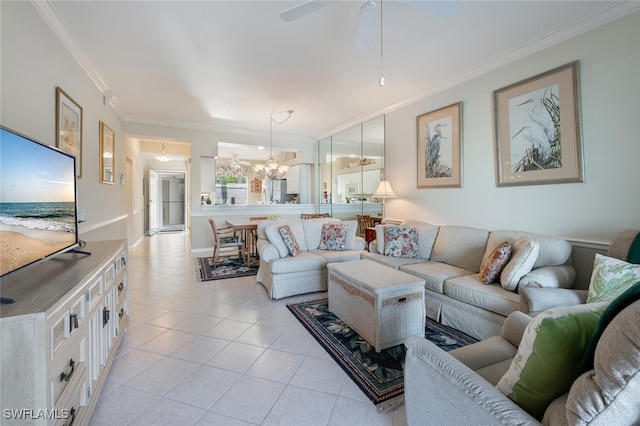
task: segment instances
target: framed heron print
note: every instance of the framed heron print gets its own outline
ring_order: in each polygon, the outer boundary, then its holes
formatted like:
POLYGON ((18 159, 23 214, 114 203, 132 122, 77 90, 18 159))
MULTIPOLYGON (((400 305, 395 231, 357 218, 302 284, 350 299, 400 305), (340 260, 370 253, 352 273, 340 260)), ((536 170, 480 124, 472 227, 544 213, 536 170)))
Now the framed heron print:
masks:
POLYGON ((462 173, 461 169, 462 157, 461 137, 462 101, 422 115, 417 117, 417 160, 418 164, 417 183, 417 188, 429 188, 462 187, 462 173))
POLYGON ((76 157, 76 177, 82 178, 82 136, 83 108, 70 97, 58 86, 56 89, 56 146, 63 151, 76 157))
POLYGON ((494 120, 497 174, 497 186, 505 186, 584 182, 581 140, 580 107, 578 73, 580 64, 576 61, 495 91, 494 96, 494 120))

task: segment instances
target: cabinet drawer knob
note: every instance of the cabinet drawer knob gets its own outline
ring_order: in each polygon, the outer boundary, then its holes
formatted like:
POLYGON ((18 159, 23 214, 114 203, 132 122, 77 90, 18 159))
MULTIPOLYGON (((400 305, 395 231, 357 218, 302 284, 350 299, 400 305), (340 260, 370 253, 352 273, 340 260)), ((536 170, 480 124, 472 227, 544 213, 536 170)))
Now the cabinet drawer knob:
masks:
POLYGON ((69 412, 69 416, 71 419, 71 421, 70 422, 65 424, 64 426, 72 426, 75 420, 76 413, 76 409, 73 407, 72 407, 69 412))
POLYGON ((73 313, 71 314, 70 315, 70 331, 74 331, 73 330, 78 328, 79 326, 78 314, 73 313))
POLYGON ((106 307, 104 308, 103 309, 103 328, 109 322, 110 318, 110 312, 106 307))
POLYGON ((71 377, 74 372, 75 368, 75 361, 71 358, 69 363, 69 367, 71 367, 71 370, 67 373, 62 372, 60 375, 60 381, 69 381, 71 377))

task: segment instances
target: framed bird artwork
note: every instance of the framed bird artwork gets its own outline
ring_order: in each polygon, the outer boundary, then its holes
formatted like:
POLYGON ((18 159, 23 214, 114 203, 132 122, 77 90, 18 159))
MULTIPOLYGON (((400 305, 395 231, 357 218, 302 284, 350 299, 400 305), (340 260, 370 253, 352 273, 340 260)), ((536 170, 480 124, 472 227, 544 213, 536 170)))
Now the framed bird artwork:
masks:
POLYGON ((581 143, 580 105, 578 76, 579 62, 575 61, 498 90, 494 91, 494 120, 497 174, 497 186, 504 186, 583 182, 583 161, 581 143))
POLYGON ((454 104, 417 116, 417 150, 418 168, 417 173, 418 179, 417 188, 462 187, 462 134, 461 130, 462 114, 462 101, 454 104))

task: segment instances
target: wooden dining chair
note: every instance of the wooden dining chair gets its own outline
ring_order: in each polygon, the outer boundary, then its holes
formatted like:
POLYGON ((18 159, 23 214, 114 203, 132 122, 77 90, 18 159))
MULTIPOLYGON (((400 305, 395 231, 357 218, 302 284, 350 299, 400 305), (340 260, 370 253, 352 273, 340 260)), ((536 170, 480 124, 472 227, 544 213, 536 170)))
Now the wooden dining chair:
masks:
MULTIPOLYGON (((258 236, 257 234, 257 230, 252 230, 251 232, 251 236, 253 243, 252 248, 253 246, 253 253, 250 254, 253 256, 258 256, 257 245, 258 236)), ((266 216, 254 216, 249 218, 250 221, 264 221, 268 219, 266 216)))
POLYGON ((224 256, 236 255, 241 258, 243 258, 243 243, 241 238, 235 232, 233 228, 229 227, 223 227, 219 228, 217 227, 213 218, 208 218, 213 234, 214 242, 213 257, 212 255, 213 264, 213 268, 215 268, 219 259, 219 257, 224 256))
POLYGON ((369 215, 357 215, 357 220, 358 226, 359 236, 364 238, 366 234, 366 229, 372 227, 374 227, 374 223, 373 218, 369 215))

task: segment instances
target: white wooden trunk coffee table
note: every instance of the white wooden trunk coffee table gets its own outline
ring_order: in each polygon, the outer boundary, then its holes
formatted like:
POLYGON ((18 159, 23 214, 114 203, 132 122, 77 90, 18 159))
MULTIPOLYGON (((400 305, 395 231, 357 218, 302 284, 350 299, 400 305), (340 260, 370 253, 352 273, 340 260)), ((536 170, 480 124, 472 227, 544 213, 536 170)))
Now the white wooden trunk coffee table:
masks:
POLYGON ((356 260, 344 262, 328 263, 328 309, 353 329, 379 352, 383 349, 403 343, 406 338, 413 335, 424 336, 425 320, 424 289, 425 283, 422 279, 369 260, 356 260))

